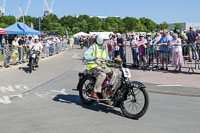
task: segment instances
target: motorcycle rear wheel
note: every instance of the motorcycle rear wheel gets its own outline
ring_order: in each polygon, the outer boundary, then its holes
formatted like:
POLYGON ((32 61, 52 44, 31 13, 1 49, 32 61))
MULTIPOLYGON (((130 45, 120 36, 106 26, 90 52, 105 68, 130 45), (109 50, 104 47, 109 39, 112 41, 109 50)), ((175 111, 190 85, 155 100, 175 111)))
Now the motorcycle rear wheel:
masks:
POLYGON ((83 104, 89 105, 93 103, 94 102, 90 99, 88 98, 90 98, 92 93, 93 93, 93 90, 95 82, 94 79, 93 79, 90 77, 87 77, 83 78, 80 82, 79 95, 81 100, 83 104))

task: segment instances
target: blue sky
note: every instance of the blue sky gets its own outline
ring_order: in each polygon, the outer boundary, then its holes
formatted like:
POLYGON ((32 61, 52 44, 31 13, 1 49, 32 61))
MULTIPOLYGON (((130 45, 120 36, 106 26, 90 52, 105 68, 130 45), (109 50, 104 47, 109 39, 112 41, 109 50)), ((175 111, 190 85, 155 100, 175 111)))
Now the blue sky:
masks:
MULTIPOLYGON (((142 17, 146 17, 151 19, 157 23, 161 23, 165 21, 169 23, 176 22, 200 22, 200 12, 199 10, 200 0, 55 0, 53 11, 59 18, 65 15, 73 15, 78 14, 76 15, 84 14, 92 16, 119 16, 123 18, 127 16, 132 17, 140 18, 142 17)), ((6 7, 6 15, 13 15, 17 17, 20 15, 18 7, 20 6, 24 10, 29 0, 7 0, 6 7)), ((37 17, 43 15, 43 0, 32 0, 31 5, 27 14, 33 16, 37 17)), ((51 0, 47 0, 50 6, 51 0)), ((3 0, 0 0, 1 5, 3 0)))

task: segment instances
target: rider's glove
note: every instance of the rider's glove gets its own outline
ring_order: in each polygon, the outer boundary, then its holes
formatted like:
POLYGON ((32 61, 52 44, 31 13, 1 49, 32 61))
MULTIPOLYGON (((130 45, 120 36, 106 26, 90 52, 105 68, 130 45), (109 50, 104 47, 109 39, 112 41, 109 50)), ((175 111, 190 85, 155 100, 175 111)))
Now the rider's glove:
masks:
POLYGON ((102 66, 102 64, 100 60, 99 59, 95 59, 95 61, 98 66, 102 66))

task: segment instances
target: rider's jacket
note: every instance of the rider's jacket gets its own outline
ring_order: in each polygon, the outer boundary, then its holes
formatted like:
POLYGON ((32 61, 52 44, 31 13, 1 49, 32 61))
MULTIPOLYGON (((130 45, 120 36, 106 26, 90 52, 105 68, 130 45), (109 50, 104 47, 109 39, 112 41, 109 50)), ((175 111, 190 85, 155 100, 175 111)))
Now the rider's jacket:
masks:
POLYGON ((34 50, 35 51, 39 51, 43 49, 43 45, 39 42, 37 43, 33 43, 30 45, 30 49, 34 50))
POLYGON ((102 46, 98 44, 93 44, 85 53, 85 58, 88 62, 88 64, 89 70, 90 70, 98 66, 95 61, 96 58, 104 60, 110 60, 109 56, 108 55, 108 50, 107 46, 105 47, 102 46))

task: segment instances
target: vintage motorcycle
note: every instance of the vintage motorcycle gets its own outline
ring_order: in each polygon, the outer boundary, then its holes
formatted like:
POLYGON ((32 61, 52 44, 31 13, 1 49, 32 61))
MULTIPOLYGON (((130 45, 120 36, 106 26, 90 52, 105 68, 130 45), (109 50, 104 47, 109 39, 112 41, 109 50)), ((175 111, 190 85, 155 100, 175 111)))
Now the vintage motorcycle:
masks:
POLYGON ((95 82, 96 78, 87 68, 83 73, 79 73, 79 82, 77 88, 79 91, 79 95, 81 100, 83 104, 89 105, 93 103, 94 102, 99 102, 110 105, 110 106, 119 107, 125 116, 129 118, 136 119, 141 118, 146 112, 148 108, 149 102, 148 94, 146 90, 145 91, 146 86, 141 83, 136 81, 130 81, 131 75, 130 70, 127 68, 123 68, 121 59, 115 59, 112 61, 107 62, 114 68, 119 70, 121 74, 118 74, 116 79, 117 89, 113 89, 111 84, 110 83, 110 79, 112 75, 107 75, 106 79, 102 85, 102 93, 98 95, 99 99, 94 99, 90 96, 92 95, 95 82))
POLYGON ((29 72, 32 73, 32 71, 33 71, 35 67, 38 67, 36 65, 38 64, 40 52, 38 51, 30 50, 30 54, 29 63, 29 72))

